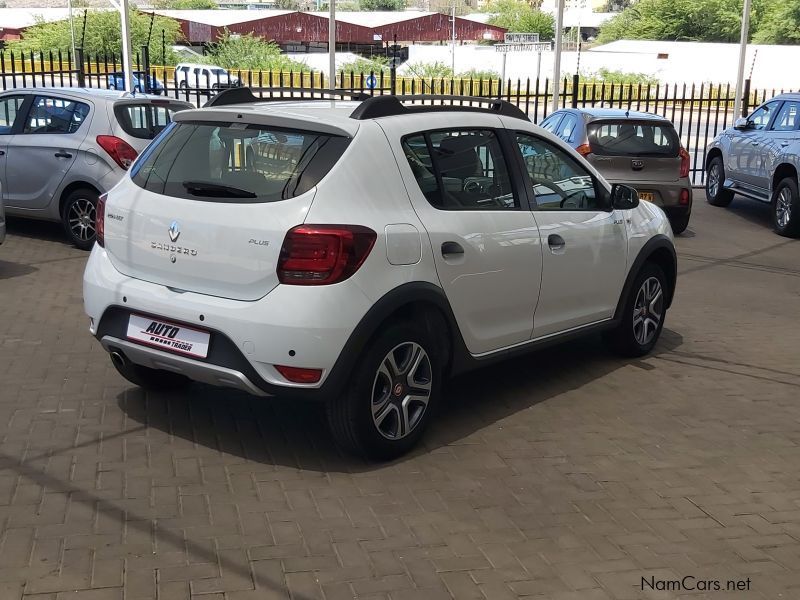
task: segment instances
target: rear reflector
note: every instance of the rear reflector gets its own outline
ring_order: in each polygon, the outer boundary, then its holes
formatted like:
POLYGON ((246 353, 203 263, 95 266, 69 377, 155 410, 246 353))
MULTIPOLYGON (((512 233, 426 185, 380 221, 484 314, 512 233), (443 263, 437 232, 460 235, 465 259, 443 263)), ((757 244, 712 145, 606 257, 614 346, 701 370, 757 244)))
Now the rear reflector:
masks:
POLYGON ((127 170, 138 155, 137 151, 124 140, 116 136, 104 135, 99 135, 96 139, 99 146, 104 149, 120 167, 127 170))
POLYGON ((99 198, 96 208, 95 222, 96 236, 96 242, 100 247, 104 247, 104 232, 105 214, 107 194, 102 194, 99 198))
POLYGON ((690 156, 688 152, 682 147, 681 147, 679 151, 679 155, 681 160, 680 165, 679 177, 689 177, 690 161, 690 156))
POLYGON ((687 189, 682 189, 680 193, 679 202, 680 205, 688 205, 689 203, 689 190, 687 189))
POLYGON ((576 148, 576 150, 580 155, 585 156, 586 156, 592 152, 591 146, 588 144, 582 144, 576 148))
POLYGON ((278 262, 277 273, 281 283, 295 285, 323 285, 337 283, 346 279, 356 272, 369 254, 377 238, 376 233, 366 227, 350 225, 301 225, 290 230, 285 237, 278 262))
POLYGON ((322 369, 301 368, 289 366, 275 365, 276 370, 287 380, 294 383, 302 383, 307 384, 316 383, 321 379, 322 369))

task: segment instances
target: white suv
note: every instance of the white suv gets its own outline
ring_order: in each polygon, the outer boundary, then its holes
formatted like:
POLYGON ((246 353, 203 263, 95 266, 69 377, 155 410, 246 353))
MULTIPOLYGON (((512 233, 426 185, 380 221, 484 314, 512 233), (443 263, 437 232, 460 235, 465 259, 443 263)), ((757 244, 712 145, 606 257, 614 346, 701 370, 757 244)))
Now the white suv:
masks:
POLYGON ((485 107, 406 104, 408 98, 385 96, 356 101, 259 101, 245 88, 221 93, 206 108, 181 112, 100 205, 97 242, 84 273, 84 296, 91 329, 125 379, 148 388, 167 389, 197 381, 236 388, 258 396, 323 397, 333 434, 340 444, 376 459, 402 455, 419 440, 440 398, 446 377, 571 336, 602 331, 613 348, 626 355, 644 355, 656 344, 676 285, 676 258, 670 225, 660 207, 639 201, 633 188, 610 185, 569 146, 530 122, 516 107, 503 101, 483 99, 485 107))

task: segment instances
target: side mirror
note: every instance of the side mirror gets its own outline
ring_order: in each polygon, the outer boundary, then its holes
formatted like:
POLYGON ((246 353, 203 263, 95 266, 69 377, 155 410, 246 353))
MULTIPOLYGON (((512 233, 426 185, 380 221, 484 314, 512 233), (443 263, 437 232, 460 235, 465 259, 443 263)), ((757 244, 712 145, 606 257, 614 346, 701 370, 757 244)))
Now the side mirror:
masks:
POLYGON ((746 117, 740 117, 735 120, 734 125, 734 129, 739 130, 745 130, 749 128, 751 123, 746 117))
POLYGON ((612 184, 611 195, 612 208, 620 210, 629 210, 635 208, 639 205, 639 199, 637 190, 629 186, 622 184, 612 184))

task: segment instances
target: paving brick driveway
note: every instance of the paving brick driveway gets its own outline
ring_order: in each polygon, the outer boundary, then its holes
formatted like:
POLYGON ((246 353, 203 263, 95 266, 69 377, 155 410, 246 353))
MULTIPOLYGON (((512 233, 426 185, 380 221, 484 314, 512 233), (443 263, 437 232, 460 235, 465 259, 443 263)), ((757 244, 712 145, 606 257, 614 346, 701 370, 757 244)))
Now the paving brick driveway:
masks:
POLYGON ((65 245, 56 226, 14 221, 0 259, 0 600, 159 600, 196 598, 204 600, 332 599, 545 598, 555 600, 625 598, 799 598, 800 587, 800 244, 772 234, 766 207, 738 200, 726 211, 700 202, 687 235, 678 240, 681 274, 676 299, 655 355, 631 363, 610 358, 595 339, 547 350, 466 376, 450 385, 446 409, 417 453, 395 464, 374 466, 341 455, 333 446, 315 407, 254 399, 236 393, 197 386, 184 396, 148 395, 122 381, 88 331, 81 300, 81 275, 86 255, 65 245), (707 593, 651 590, 687 576, 686 585, 716 579, 724 589, 707 593), (728 579, 750 590, 726 593, 728 579))

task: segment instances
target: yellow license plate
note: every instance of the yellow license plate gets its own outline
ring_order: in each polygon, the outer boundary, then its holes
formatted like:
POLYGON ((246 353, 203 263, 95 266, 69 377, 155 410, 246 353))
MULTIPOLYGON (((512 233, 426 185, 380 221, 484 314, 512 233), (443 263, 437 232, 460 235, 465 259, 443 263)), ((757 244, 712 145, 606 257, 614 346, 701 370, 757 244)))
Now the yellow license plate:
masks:
POLYGON ((640 200, 645 201, 652 202, 655 200, 654 193, 652 192, 639 192, 638 195, 640 200))

